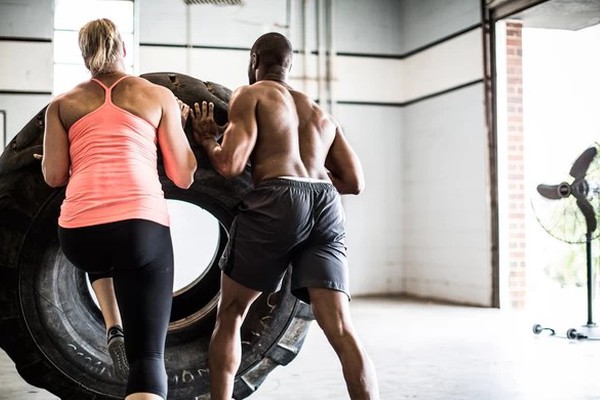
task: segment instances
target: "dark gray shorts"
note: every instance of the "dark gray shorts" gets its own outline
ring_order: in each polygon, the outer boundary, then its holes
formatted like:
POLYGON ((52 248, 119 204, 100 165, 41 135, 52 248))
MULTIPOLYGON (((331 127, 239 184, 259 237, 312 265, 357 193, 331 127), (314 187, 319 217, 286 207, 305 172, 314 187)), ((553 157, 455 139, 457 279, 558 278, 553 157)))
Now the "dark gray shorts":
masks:
POLYGON ((292 277, 291 288, 293 294, 302 301, 310 302, 307 288, 326 288, 344 292, 350 298, 349 292, 345 237, 345 219, 340 196, 332 184, 326 183, 311 183, 285 179, 270 179, 259 184, 244 198, 230 231, 230 239, 220 261, 221 268, 226 275, 245 286, 261 292, 273 292, 279 290, 284 274, 290 264, 292 268, 292 277))

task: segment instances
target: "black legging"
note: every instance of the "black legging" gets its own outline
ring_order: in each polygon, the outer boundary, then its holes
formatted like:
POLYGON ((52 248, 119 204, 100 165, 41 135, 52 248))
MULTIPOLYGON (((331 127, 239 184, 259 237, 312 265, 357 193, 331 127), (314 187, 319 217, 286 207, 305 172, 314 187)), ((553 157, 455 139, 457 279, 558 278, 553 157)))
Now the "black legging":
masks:
POLYGON ((153 393, 166 398, 167 392, 167 377, 164 362, 164 349, 172 302, 173 276, 173 253, 170 228, 150 221, 135 219, 87 227, 66 229, 59 227, 59 238, 62 249, 67 258, 77 267, 89 273, 105 276, 108 271, 113 278, 115 291, 123 323, 126 351, 130 367, 130 371, 126 394, 141 392, 153 393))

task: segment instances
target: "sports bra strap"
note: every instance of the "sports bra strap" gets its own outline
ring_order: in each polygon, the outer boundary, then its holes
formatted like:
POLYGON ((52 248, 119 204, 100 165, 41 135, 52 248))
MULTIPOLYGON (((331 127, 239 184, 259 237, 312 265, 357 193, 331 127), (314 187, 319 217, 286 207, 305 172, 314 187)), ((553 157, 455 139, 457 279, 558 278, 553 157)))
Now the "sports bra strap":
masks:
POLYGON ((104 88, 107 95, 105 101, 105 102, 109 99, 110 99, 112 103, 112 89, 119 83, 124 79, 130 76, 131 75, 124 75, 118 79, 109 87, 108 87, 102 82, 98 79, 94 78, 91 78, 91 81, 95 81, 96 82, 104 88))

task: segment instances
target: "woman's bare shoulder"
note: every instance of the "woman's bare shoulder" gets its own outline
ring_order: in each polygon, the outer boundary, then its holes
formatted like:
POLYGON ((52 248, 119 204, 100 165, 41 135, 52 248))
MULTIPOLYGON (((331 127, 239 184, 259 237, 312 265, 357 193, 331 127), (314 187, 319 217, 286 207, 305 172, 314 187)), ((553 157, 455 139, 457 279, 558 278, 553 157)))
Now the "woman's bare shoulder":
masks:
POLYGON ((171 90, 161 85, 156 84, 149 81, 145 79, 140 77, 133 76, 128 79, 130 85, 135 86, 135 89, 142 92, 147 96, 149 96, 157 100, 163 100, 168 99, 174 96, 171 90))

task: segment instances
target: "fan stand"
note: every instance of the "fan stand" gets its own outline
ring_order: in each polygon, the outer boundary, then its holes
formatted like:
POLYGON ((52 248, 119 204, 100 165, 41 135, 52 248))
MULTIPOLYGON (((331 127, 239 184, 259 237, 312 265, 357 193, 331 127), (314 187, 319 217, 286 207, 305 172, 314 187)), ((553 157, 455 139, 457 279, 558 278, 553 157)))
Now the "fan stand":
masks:
POLYGON ((593 303, 592 305, 593 290, 592 283, 593 285, 592 268, 592 243, 591 234, 589 231, 586 235, 586 264, 587 286, 587 323, 584 327, 595 327, 596 325, 593 321, 593 303))
MULTIPOLYGON (((581 330, 573 328, 568 329, 563 337, 573 340, 587 339, 588 340, 600 340, 600 330, 593 321, 593 275, 592 266, 592 232, 586 232, 586 254, 587 296, 587 323, 581 327, 581 330)), ((539 324, 534 324, 532 330, 537 336, 543 332, 547 332, 552 336, 556 336, 561 337, 554 328, 543 326, 539 324)))
MULTIPOLYGON (((575 161, 568 174, 575 179, 571 184, 564 182, 558 185, 551 185, 541 184, 537 186, 538 193, 549 200, 558 200, 573 196, 576 200, 576 204, 585 219, 587 229, 585 234, 587 266, 587 323, 581 327, 581 332, 574 328, 568 329, 565 336, 569 339, 581 339, 600 340, 600 330, 596 329, 596 325, 593 321, 592 302, 593 289, 592 252, 592 235, 598 226, 597 212, 592 204, 588 199, 588 194, 596 195, 600 193, 596 184, 590 186, 586 178, 592 163, 598 164, 596 158, 599 154, 600 146, 597 142, 583 152, 575 161)), ((539 324, 535 324, 532 331, 536 334, 547 331, 552 335, 556 334, 556 329, 543 327, 539 324)))

